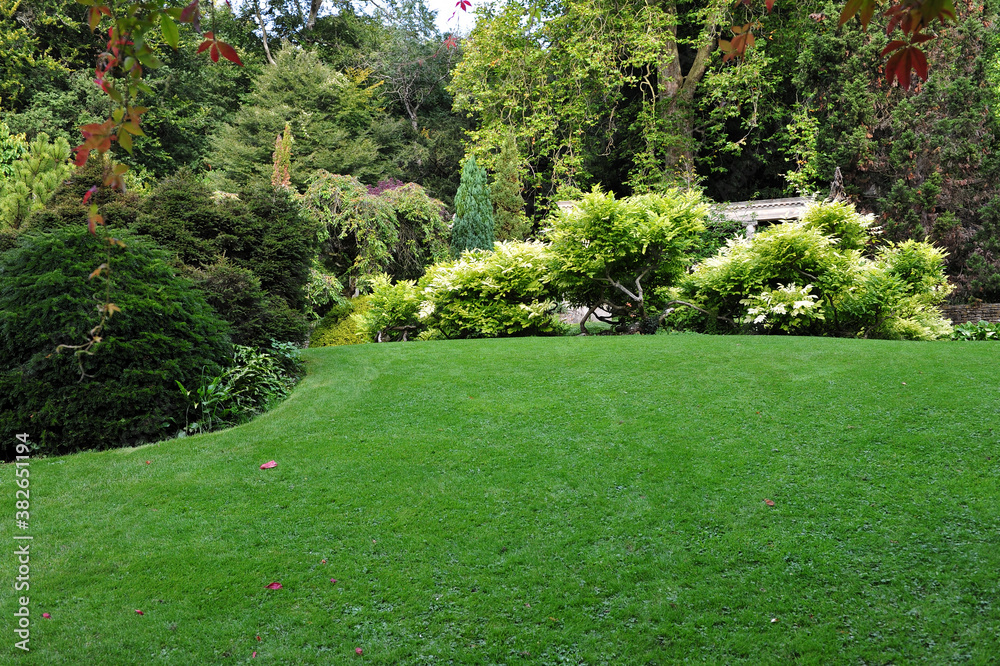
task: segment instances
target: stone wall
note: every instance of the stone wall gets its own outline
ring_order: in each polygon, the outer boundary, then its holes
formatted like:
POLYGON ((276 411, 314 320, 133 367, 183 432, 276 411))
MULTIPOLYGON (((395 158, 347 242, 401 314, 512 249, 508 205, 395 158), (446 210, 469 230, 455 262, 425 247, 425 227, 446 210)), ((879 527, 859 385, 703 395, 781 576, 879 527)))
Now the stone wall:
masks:
POLYGON ((939 308, 945 318, 952 320, 953 324, 959 324, 969 322, 976 322, 983 320, 990 322, 995 322, 1000 321, 1000 304, 989 304, 983 303, 978 305, 941 305, 939 308))

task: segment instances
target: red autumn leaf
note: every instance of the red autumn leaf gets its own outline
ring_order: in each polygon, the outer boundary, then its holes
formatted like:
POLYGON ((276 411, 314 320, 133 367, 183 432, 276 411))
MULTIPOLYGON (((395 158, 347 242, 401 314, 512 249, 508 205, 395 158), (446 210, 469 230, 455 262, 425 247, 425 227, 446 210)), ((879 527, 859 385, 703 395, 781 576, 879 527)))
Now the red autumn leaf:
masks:
POLYGON ((278 582, 272 582, 266 586, 265 585, 266 589, 273 589, 271 590, 283 589, 282 583, 278 582))
POLYGON ((213 42, 209 52, 210 54, 210 59, 214 62, 218 62, 219 58, 219 50, 217 42, 213 42))
POLYGON ((766 499, 765 497, 764 501, 767 506, 775 506, 775 502, 769 499, 766 499))
POLYGON ((468 0, 458 0, 455 6, 463 11, 467 11, 473 4, 468 0))
POLYGON ((900 48, 906 46, 906 42, 899 40, 893 40, 888 43, 881 53, 881 57, 885 57, 887 54, 900 48))
POLYGON ((50 619, 51 617, 52 616, 48 613, 46 612, 42 614, 42 617, 46 619, 50 619))
POLYGON ((235 49, 227 43, 218 40, 217 44, 222 57, 242 67, 243 65, 235 49))
POLYGON ((917 70, 918 75, 922 73, 926 74, 927 63, 924 55, 917 47, 908 47, 899 50, 890 57, 886 66, 886 78, 890 84, 895 77, 902 88, 909 89, 911 80, 911 69, 917 70))
POLYGON ((252 658, 256 658, 258 652, 254 651, 252 653, 252 658))
POLYGON ((145 460, 145 464, 151 464, 151 461, 147 460, 146 462, 145 460))
POLYGON ((98 186, 95 185, 90 188, 85 194, 83 198, 83 204, 87 204, 92 196, 97 192, 98 186))
POLYGON ((84 144, 76 147, 75 149, 76 153, 73 162, 76 166, 83 166, 89 158, 90 148, 84 144))
POLYGON ((260 469, 269 469, 273 468, 277 466, 277 462, 273 460, 270 461, 265 463, 260 466, 260 469))
POLYGON ((911 55, 911 63, 913 70, 922 80, 926 81, 928 77, 928 64, 925 54, 919 49, 915 47, 910 47, 911 55))
POLYGON ((102 15, 112 16, 110 9, 105 6, 92 6, 88 11, 88 23, 91 31, 93 32, 99 23, 102 15))
POLYGON ((359 654, 359 656, 363 654, 363 651, 361 647, 357 647, 355 651, 358 656, 359 654))
POLYGON ((337 583, 337 579, 331 578, 330 581, 332 584, 336 584, 337 583))
POLYGON ((257 634, 256 639, 257 641, 261 641, 261 637, 258 635, 257 634))
POLYGON ((135 613, 139 615, 144 615, 144 613, 142 610, 137 609, 136 608, 135 613))
POLYGON ((765 6, 769 14, 772 10, 775 0, 765 0, 765 6))
POLYGON ((196 53, 201 53, 213 45, 215 41, 214 34, 211 32, 205 32, 204 35, 204 40, 199 46, 196 53))
POLYGON ((96 235, 96 226, 99 224, 103 226, 104 224, 104 217, 98 214, 90 215, 88 219, 88 230, 92 235, 96 235))
POLYGON ((199 0, 194 0, 181 11, 180 21, 185 23, 194 22, 198 16, 199 10, 199 0))

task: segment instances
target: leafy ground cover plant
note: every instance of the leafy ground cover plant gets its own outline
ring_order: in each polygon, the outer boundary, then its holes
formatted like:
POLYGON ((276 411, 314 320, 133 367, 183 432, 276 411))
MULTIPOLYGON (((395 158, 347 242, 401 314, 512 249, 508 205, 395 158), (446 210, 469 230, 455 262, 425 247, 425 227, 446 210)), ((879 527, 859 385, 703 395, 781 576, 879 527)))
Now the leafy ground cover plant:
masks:
POLYGON ((295 344, 273 340, 268 348, 234 345, 232 357, 226 369, 217 376, 202 376, 189 389, 180 381, 176 382, 186 404, 181 435, 209 432, 248 421, 256 415, 263 413, 287 397, 305 372, 299 348, 295 344))
POLYGON ((332 308, 314 329, 310 337, 310 347, 318 347, 360 344, 369 341, 360 329, 358 317, 364 315, 370 307, 367 294, 353 299, 348 299, 343 303, 332 308))
POLYGON ((968 322, 954 326, 950 339, 957 341, 1000 341, 1000 322, 992 323, 982 320, 975 323, 968 322))

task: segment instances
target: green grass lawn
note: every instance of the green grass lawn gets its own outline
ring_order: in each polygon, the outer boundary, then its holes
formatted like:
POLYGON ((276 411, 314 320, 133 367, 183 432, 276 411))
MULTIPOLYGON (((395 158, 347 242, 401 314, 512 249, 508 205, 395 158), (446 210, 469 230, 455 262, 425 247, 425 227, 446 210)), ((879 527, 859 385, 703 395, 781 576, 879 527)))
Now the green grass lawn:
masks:
MULTIPOLYGON (((996 663, 1000 647, 1000 345, 981 343, 903 343, 836 339, 659 335, 384 344, 309 350, 309 375, 284 404, 248 425, 224 432, 131 449, 31 461, 31 653, 18 654, 12 629, 4 629, 0 662, 46 664, 351 664, 670 664, 685 660, 712 663, 996 663)), ((15 608, 14 469, 4 464, 0 479, 9 515, 0 522, 3 626, 11 627, 15 608)))

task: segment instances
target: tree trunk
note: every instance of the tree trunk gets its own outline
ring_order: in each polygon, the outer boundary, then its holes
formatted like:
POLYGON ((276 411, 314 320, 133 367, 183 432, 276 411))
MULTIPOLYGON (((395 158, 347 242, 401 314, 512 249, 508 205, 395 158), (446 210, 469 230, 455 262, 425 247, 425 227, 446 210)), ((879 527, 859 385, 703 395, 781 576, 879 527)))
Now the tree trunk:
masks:
POLYGON ((262 41, 267 61, 271 65, 275 65, 275 62, 272 57, 269 48, 265 22, 262 17, 259 0, 254 0, 254 9, 256 17, 262 33, 262 41))
POLYGON ((306 31, 310 31, 314 29, 319 9, 321 8, 322 0, 311 0, 308 20, 305 27, 306 31))
MULTIPOLYGON (((690 169, 693 159, 694 133, 694 119, 692 105, 695 93, 708 67, 710 56, 716 45, 716 25, 721 16, 713 12, 705 20, 704 42, 699 46, 692 64, 687 73, 682 72, 678 45, 676 24, 670 28, 670 40, 657 68, 658 93, 657 100, 660 117, 674 133, 677 140, 666 147, 665 165, 667 170, 682 173, 690 169)), ((677 16, 676 0, 669 0, 666 5, 671 14, 677 16)))

